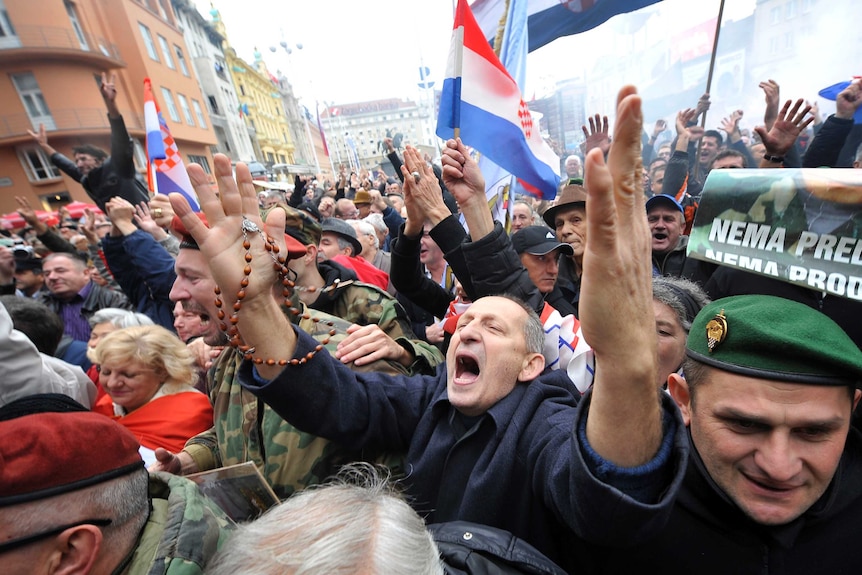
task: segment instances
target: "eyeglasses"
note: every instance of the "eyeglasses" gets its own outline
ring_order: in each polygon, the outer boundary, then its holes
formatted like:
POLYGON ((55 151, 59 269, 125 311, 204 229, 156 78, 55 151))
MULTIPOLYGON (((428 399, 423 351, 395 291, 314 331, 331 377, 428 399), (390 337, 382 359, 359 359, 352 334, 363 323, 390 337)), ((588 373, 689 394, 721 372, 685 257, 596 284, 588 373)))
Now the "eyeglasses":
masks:
POLYGON ((50 530, 42 532, 0 543, 0 554, 8 552, 33 543, 59 534, 68 529, 83 525, 94 525, 100 527, 106 527, 112 523, 112 519, 88 519, 77 522, 50 529, 50 530))

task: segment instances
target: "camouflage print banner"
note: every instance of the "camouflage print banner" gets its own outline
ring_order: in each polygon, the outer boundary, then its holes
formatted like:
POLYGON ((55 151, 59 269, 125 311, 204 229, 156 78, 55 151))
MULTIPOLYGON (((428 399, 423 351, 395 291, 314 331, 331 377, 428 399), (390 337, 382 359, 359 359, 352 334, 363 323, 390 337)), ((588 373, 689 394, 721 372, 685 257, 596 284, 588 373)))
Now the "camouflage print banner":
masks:
POLYGON ((688 257, 725 265, 856 300, 862 300, 862 169, 725 169, 712 171, 706 181, 688 245, 688 257))

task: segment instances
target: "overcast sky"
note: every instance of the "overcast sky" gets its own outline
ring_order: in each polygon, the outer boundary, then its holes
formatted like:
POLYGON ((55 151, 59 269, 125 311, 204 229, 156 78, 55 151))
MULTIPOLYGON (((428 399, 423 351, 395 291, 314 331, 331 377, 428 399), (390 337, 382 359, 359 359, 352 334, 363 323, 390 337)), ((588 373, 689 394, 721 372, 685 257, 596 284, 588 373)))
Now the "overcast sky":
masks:
MULTIPOLYGON (((231 43, 242 58, 252 62, 255 45, 272 71, 280 69, 290 77, 298 95, 310 102, 348 103, 391 97, 418 99, 419 62, 431 69, 432 79, 442 83, 452 30, 454 0, 211 0, 220 11, 231 43), (293 49, 290 56, 278 45, 283 39, 293 49)), ((600 28, 596 31, 559 39, 529 55, 527 63, 527 85, 524 90, 528 98, 540 94, 557 80, 580 75, 582 68, 589 65, 598 54, 600 28)), ((693 0, 665 0, 660 3, 670 34, 709 19, 718 12, 719 0, 697 0, 698 10, 692 10, 693 0)), ((752 12, 755 0, 726 0, 725 19, 738 19, 752 12)), ((202 14, 209 20, 210 0, 195 0, 202 14)))

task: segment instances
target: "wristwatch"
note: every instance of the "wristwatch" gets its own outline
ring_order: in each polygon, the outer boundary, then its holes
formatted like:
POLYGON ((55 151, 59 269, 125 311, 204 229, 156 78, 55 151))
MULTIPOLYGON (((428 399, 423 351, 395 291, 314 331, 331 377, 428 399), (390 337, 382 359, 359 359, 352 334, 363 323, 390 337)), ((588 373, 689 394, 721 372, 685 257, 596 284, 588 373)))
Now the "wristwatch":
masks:
POLYGON ((777 156, 768 154, 764 154, 763 157, 766 161, 773 163, 783 163, 785 159, 784 156, 777 156))

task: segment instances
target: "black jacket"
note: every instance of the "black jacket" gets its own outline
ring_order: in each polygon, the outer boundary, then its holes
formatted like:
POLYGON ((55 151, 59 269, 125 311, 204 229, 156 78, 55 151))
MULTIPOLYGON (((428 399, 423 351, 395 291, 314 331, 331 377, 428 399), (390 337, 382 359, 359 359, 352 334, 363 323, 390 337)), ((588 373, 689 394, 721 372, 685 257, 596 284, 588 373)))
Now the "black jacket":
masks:
POLYGON ((673 249, 665 253, 660 253, 652 252, 652 266, 654 275, 663 276, 682 277, 684 268, 686 263, 686 252, 688 240, 688 236, 682 235, 673 249))
POLYGON ((654 539, 644 544, 623 549, 593 547, 581 554, 581 573, 624 573, 699 574, 772 575, 862 573, 862 549, 858 544, 859 523, 862 516, 862 436, 852 428, 837 471, 826 493, 798 519, 786 525, 770 527, 755 524, 719 489, 709 476, 696 450, 691 449, 687 471, 669 521, 665 527, 657 531, 654 539))
POLYGON ((108 118, 111 126, 111 156, 104 160, 103 164, 84 175, 78 170, 76 164, 60 153, 55 153, 50 158, 53 164, 81 185, 101 210, 106 212, 105 205, 107 201, 116 196, 122 197, 134 205, 149 201, 149 195, 145 185, 139 179, 134 165, 133 142, 126 129, 122 116, 115 118, 108 118))
MULTIPOLYGON (((81 314, 88 319, 97 311, 104 308, 118 308, 128 310, 132 310, 132 306, 126 297, 122 292, 109 289, 96 284, 91 279, 91 288, 81 308, 81 314)), ((49 291, 45 290, 40 297, 40 301, 48 306, 54 312, 62 316, 61 311, 64 302, 55 296, 49 291)))

